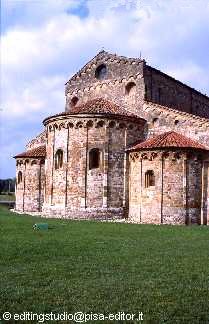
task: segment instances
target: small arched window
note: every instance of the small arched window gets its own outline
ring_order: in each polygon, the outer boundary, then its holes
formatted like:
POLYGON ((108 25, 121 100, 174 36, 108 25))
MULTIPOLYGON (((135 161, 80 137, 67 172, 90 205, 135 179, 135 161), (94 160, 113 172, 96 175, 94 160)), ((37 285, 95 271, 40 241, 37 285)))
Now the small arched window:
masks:
POLYGON ((62 168, 63 164, 63 151, 60 149, 59 148, 56 152, 55 157, 55 169, 59 169, 62 168))
POLYGON ((89 170, 99 168, 100 164, 100 150, 98 148, 94 148, 89 151, 89 170))
POLYGON ((125 90, 126 95, 134 95, 136 91, 136 84, 134 82, 130 82, 126 85, 125 90))
POLYGON ((79 97, 74 96, 71 100, 70 104, 72 108, 73 107, 76 106, 77 103, 79 99, 77 98, 79 97))
POLYGON ((159 120, 156 116, 156 118, 153 118, 152 122, 153 126, 159 126, 159 120))
POLYGON ((152 170, 148 170, 147 172, 146 170, 145 177, 145 188, 152 187, 150 186, 155 186, 155 176, 153 171, 152 170))
POLYGON ((102 80, 106 77, 107 73, 107 68, 105 64, 103 64, 99 65, 96 69, 95 73, 95 77, 100 80, 102 80))
POLYGON ((22 172, 20 170, 18 173, 18 179, 17 180, 18 184, 22 182, 22 172))

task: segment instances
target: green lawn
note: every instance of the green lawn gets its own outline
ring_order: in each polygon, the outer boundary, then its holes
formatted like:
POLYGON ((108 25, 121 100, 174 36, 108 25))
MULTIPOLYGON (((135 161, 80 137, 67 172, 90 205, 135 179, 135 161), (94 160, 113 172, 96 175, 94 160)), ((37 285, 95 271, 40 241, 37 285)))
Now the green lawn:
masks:
POLYGON ((209 323, 209 227, 197 227, 140 225, 83 221, 46 220, 52 228, 47 231, 33 231, 33 223, 45 221, 36 217, 16 215, 1 207, 0 219, 0 313, 7 311, 19 313, 25 311, 40 312, 73 312, 80 311, 87 312, 114 313, 121 311, 132 313, 143 312, 144 316, 144 323, 209 323))
POLYGON ((0 201, 15 201, 15 195, 13 194, 10 195, 6 194, 0 194, 0 201))

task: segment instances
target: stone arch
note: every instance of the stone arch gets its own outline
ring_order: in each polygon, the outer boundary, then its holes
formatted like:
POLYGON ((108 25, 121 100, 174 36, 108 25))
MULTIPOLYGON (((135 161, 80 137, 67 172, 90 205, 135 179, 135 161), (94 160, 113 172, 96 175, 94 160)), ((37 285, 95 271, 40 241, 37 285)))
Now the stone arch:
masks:
POLYGON ((136 86, 135 82, 132 81, 128 83, 125 88, 125 94, 128 95, 135 95, 136 90, 136 86))
POLYGON ((160 118, 157 117, 153 118, 152 123, 153 126, 158 126, 159 124, 159 119, 160 118))
POLYGON ((133 124, 129 124, 128 129, 131 130, 135 127, 134 126, 133 124))
POLYGON ((74 126, 75 125, 71 122, 69 122, 68 125, 69 128, 73 128, 74 126))
POLYGON ((93 127, 94 124, 92 120, 88 120, 86 123, 86 127, 90 128, 93 127))
POLYGON ((95 76, 98 80, 102 80, 105 79, 105 78, 107 74, 107 68, 105 64, 101 64, 96 68, 95 72, 95 76))
POLYGON ((141 156, 142 159, 144 160, 148 159, 148 154, 146 153, 142 153, 141 156))
POLYGON ((58 126, 58 128, 60 131, 63 126, 63 123, 60 123, 58 126))
POLYGON ((31 163, 31 165, 33 165, 37 164, 37 161, 36 160, 32 160, 31 163))
POLYGON ((76 96, 72 97, 72 98, 70 102, 70 106, 72 107, 75 107, 79 100, 77 96, 76 96))
POLYGON ((122 129, 126 127, 125 123, 121 122, 120 124, 119 122, 119 128, 122 129))
POLYGON ((116 126, 116 122, 115 121, 111 121, 110 120, 109 125, 110 128, 114 128, 116 126))
POLYGON ((152 152, 150 155, 150 160, 155 160, 153 159, 157 158, 158 154, 156 152, 152 152))
POLYGON ((78 123, 77 121, 76 128, 82 128, 83 126, 83 124, 80 120, 78 123))
POLYGON ((105 123, 103 120, 101 120, 97 122, 96 126, 97 128, 102 127, 106 124, 105 123))

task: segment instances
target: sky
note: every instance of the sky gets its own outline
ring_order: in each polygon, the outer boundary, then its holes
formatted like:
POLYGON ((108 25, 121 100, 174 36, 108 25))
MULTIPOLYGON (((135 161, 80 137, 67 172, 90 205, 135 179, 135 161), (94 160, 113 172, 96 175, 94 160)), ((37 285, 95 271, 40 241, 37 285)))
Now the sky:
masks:
POLYGON ((139 57, 141 52, 143 58, 151 65, 174 77, 204 93, 209 93, 209 0, 1 0, 1 51, 0 144, 0 179, 15 177, 15 160, 11 157, 25 150, 26 143, 43 130, 42 122, 45 117, 64 111, 65 102, 64 85, 71 76, 102 49, 120 55, 131 57, 139 57))

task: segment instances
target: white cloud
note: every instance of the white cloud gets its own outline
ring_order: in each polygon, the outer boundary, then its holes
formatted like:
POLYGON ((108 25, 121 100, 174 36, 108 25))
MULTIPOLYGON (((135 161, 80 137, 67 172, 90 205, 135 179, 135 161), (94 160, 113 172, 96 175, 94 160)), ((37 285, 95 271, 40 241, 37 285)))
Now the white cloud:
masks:
MULTIPOLYGON (((103 47, 112 52, 137 58, 142 50, 142 56, 151 64, 181 80, 188 83, 204 92, 209 90, 209 78, 205 72, 209 67, 208 55, 209 51, 208 41, 209 37, 209 0, 151 0, 147 1, 129 0, 92 0, 86 1, 76 0, 10 1, 3 1, 9 23, 4 29, 1 46, 2 52, 2 105, 4 118, 16 123, 21 128, 29 121, 33 119, 39 123, 42 117, 64 110, 64 83, 80 68, 103 47), (88 7, 89 15, 84 18, 69 13, 72 8, 78 7, 83 4, 88 7)), ((20 135, 26 138, 30 137, 30 129, 20 135)), ((8 154, 5 150, 5 158, 9 159, 8 154)))
POLYGON ((82 0, 37 0, 1 0, 1 8, 3 13, 1 19, 2 17, 2 24, 3 30, 9 28, 17 28, 23 26, 25 28, 29 28, 43 24, 45 22, 53 16, 57 16, 62 13, 76 8, 80 6, 82 0))
POLYGON ((209 74, 205 72, 205 68, 198 65, 191 61, 189 61, 183 64, 179 64, 179 66, 175 66, 173 69, 171 68, 167 71, 170 76, 171 74, 174 78, 178 80, 182 80, 192 87, 204 93, 205 93, 207 89, 209 93, 209 74))
POLYGON ((15 92, 11 92, 11 88, 3 94, 3 103, 4 101, 2 116, 3 114, 3 118, 15 118, 25 116, 29 118, 34 114, 40 111, 42 116, 43 114, 47 115, 51 110, 51 114, 59 112, 64 111, 64 97, 63 93, 64 81, 64 77, 58 76, 52 76, 54 77, 47 78, 43 77, 28 84, 28 83, 18 85, 12 84, 13 88, 15 88, 15 92))

